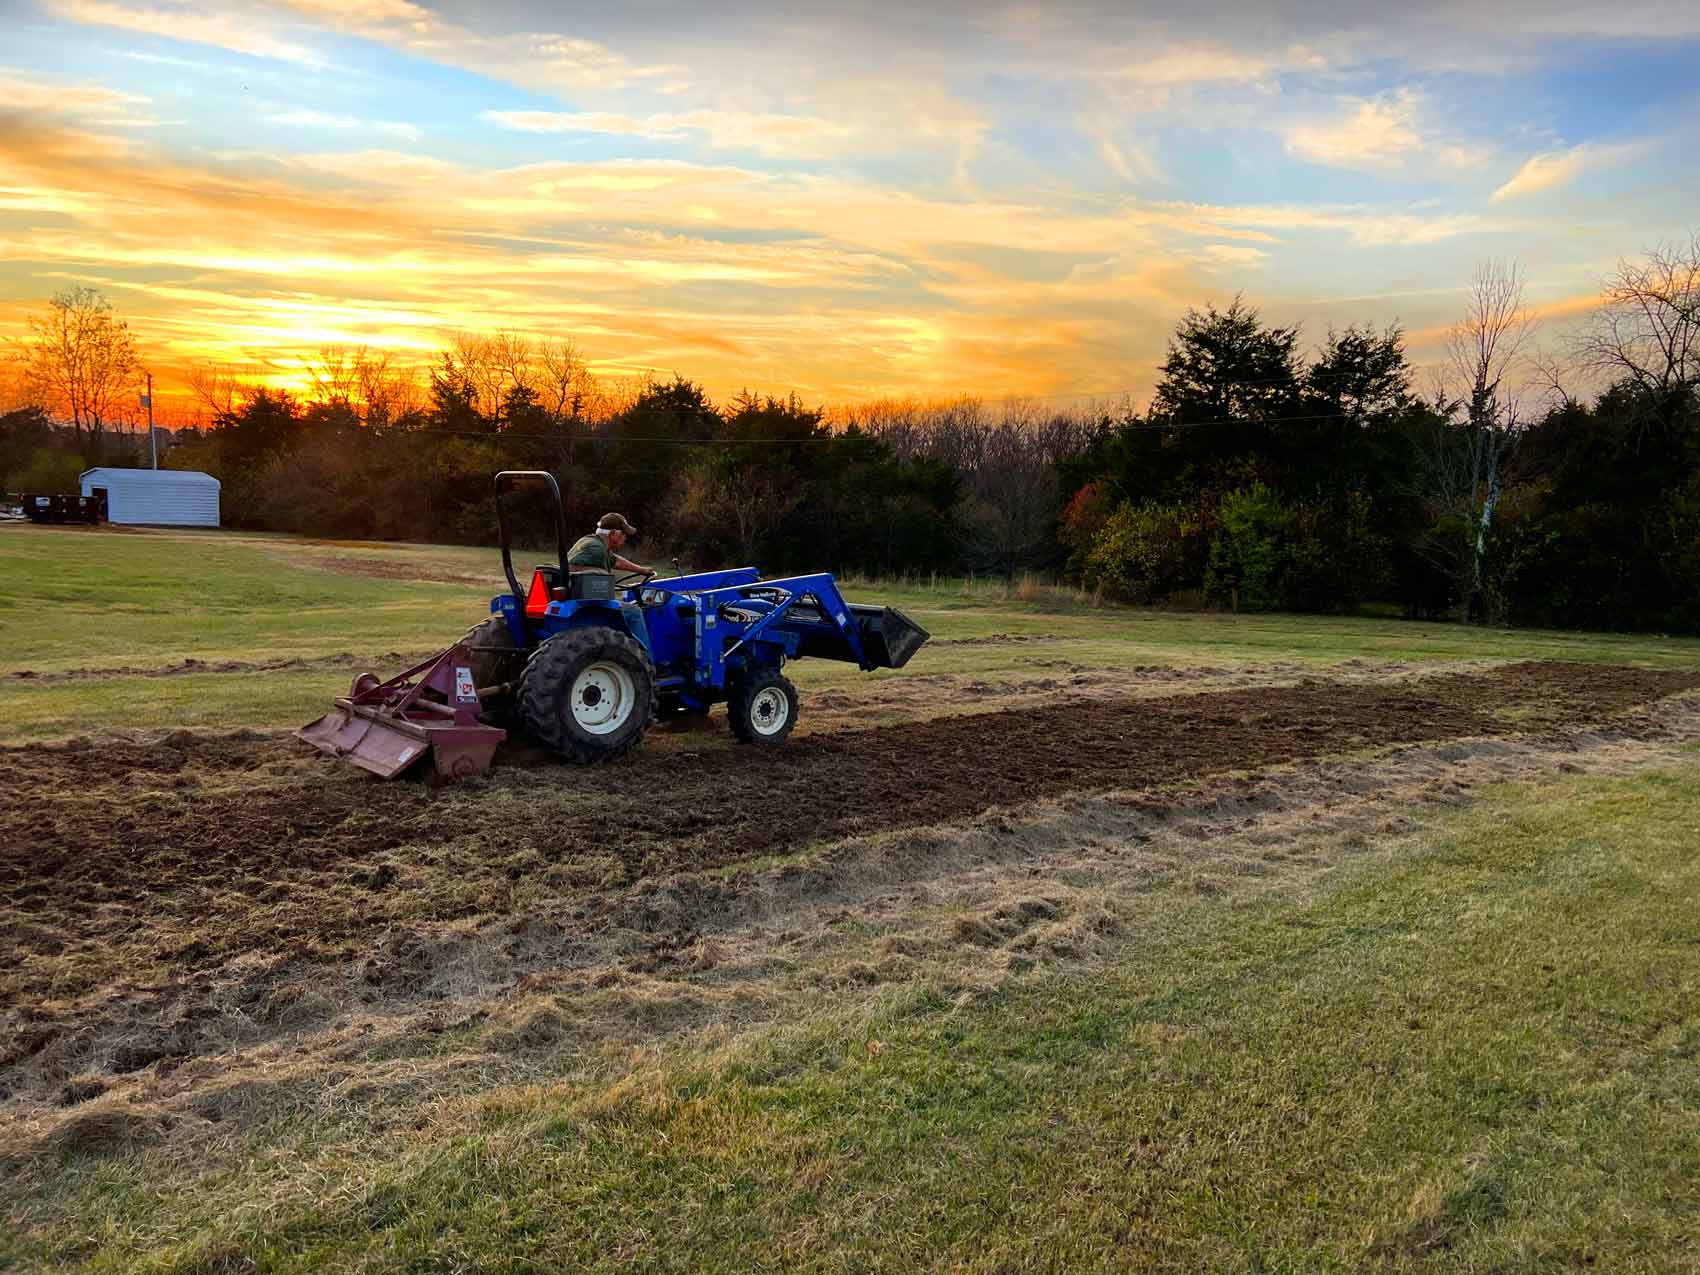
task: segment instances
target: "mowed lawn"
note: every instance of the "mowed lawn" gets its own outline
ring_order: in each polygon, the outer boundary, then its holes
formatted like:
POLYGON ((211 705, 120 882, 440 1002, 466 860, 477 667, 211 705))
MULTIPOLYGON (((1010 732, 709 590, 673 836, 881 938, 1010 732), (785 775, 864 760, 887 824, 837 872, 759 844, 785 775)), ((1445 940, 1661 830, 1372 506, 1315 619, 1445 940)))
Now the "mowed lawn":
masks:
MULTIPOLYGON (((490 596, 504 588, 499 556, 494 549, 317 541, 255 533, 0 526, 0 742, 58 738, 110 729, 278 727, 299 724, 345 687, 354 670, 311 666, 215 671, 219 663, 286 665, 349 656, 381 672, 446 645, 488 613, 490 596), (215 666, 161 677, 141 673, 183 667, 187 660, 215 666), (108 675, 42 679, 76 670, 108 675)), ((1349 660, 1566 659, 1686 667, 1700 664, 1700 643, 1692 639, 1469 629, 1457 626, 1353 618, 1166 613, 1096 605, 1068 591, 1037 588, 1026 601, 1010 597, 1000 582, 847 580, 851 599, 900 605, 941 640, 1005 633, 1049 639, 1045 657, 1101 668, 1180 664, 1225 667, 1281 661, 1320 667, 1349 660)), ((907 672, 1033 677, 1030 646, 991 645, 926 647, 907 672)), ((794 667, 804 688, 854 685, 868 676, 844 665, 805 660, 794 667)))

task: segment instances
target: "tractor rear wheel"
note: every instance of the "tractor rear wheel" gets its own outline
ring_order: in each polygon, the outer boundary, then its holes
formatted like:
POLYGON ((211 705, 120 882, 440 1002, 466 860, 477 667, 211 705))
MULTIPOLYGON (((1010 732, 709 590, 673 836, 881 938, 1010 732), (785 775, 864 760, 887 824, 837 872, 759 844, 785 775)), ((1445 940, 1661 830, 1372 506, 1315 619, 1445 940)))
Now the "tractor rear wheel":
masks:
POLYGON ((653 718, 655 697, 653 665, 643 647, 629 635, 609 627, 597 626, 564 631, 540 645, 527 662, 520 679, 519 706, 525 729, 534 739, 573 762, 588 763, 609 760, 625 754, 638 744, 653 718))
MULTIPOLYGON (((474 685, 481 690, 498 686, 517 683, 524 661, 523 654, 515 643, 507 622, 502 615, 493 615, 470 629, 461 640, 470 652, 474 685)), ((486 716, 499 719, 510 716, 516 703, 514 691, 505 695, 489 697, 483 700, 483 710, 486 716)))
POLYGON ((734 689, 728 704, 729 723, 736 738, 743 743, 767 746, 780 744, 789 736, 798 718, 799 700, 795 687, 790 681, 775 670, 763 670, 742 679, 734 689))

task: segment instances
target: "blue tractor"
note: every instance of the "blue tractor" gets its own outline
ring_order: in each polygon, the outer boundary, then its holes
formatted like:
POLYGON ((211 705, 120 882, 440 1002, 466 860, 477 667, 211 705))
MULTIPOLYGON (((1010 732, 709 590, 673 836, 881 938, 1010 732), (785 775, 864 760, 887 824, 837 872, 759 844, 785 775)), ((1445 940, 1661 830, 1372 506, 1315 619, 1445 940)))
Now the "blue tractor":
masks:
POLYGON ((797 690, 783 672, 786 661, 811 656, 853 663, 865 670, 903 667, 930 636, 895 608, 848 603, 827 572, 766 580, 751 566, 665 578, 569 571, 567 535, 559 485, 546 471, 505 471, 494 478, 503 567, 510 589, 491 600, 491 615, 449 650, 385 682, 364 673, 331 713, 296 733, 317 748, 390 778, 430 756, 439 778, 482 773, 506 733, 514 729, 571 762, 590 763, 620 757, 638 744, 653 721, 707 713, 713 704, 726 702, 731 731, 740 742, 761 748, 780 744, 790 735, 800 713, 797 690), (558 561, 536 566, 524 585, 513 564, 506 497, 526 486, 540 486, 552 498, 558 561))

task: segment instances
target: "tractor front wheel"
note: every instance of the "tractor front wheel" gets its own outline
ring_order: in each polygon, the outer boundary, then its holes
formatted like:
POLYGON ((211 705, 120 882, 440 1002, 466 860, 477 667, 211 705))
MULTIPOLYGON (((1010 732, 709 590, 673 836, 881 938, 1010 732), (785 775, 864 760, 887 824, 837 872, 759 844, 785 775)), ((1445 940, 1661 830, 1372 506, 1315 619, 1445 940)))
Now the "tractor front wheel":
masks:
POLYGON ((738 683, 728 703, 729 723, 736 738, 743 743, 768 746, 780 744, 789 736, 798 718, 799 700, 795 687, 789 680, 774 670, 759 671, 738 683))
POLYGON ((654 714, 654 669, 643 647, 627 634, 608 627, 597 626, 564 632, 541 644, 528 661, 520 680, 520 713, 530 736, 572 762, 587 763, 610 760, 625 754, 639 743, 654 714))

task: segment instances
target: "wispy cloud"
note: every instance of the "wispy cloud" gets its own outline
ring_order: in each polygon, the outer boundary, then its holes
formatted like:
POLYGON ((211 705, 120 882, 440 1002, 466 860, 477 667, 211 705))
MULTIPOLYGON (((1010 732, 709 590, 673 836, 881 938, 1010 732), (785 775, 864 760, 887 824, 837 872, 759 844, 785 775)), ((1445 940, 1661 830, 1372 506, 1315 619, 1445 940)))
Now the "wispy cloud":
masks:
POLYGON ((671 121, 671 117, 651 117, 640 119, 629 116, 598 112, 555 112, 532 110, 488 110, 482 113, 484 118, 510 129, 532 133, 583 133, 636 136, 656 140, 676 139, 685 136, 685 130, 671 121))
POLYGON ((86 83, 69 84, 29 76, 9 68, 0 68, 0 107, 53 114, 85 114, 96 112, 112 115, 150 104, 146 96, 86 83))
POLYGON ((1329 232, 1345 236, 1356 247, 1420 246, 1436 244, 1466 235, 1502 233, 1518 229, 1518 224, 1503 218, 1490 219, 1474 213, 1388 207, 1321 205, 1222 205, 1172 204, 1164 206, 1186 215, 1202 227, 1214 225, 1224 231, 1236 229, 1288 233, 1329 232))
POLYGON ((504 31, 502 17, 493 9, 481 12, 478 26, 460 24, 410 0, 277 0, 294 13, 340 33, 378 41, 418 57, 468 70, 494 79, 552 92, 581 94, 587 91, 607 92, 637 85, 656 87, 686 81, 685 69, 675 64, 634 61, 595 40, 555 31, 504 31))
POLYGON ((1299 159, 1326 166, 1385 173, 1418 166, 1450 169, 1473 168, 1485 163, 1492 153, 1489 147, 1440 134, 1426 124, 1426 98, 1412 89, 1370 99, 1352 98, 1343 100, 1341 110, 1331 116, 1300 122, 1288 128, 1285 139, 1288 152, 1299 159))
POLYGON ((578 133, 632 136, 653 140, 676 140, 698 134, 711 148, 751 150, 770 155, 814 155, 831 153, 857 133, 855 128, 821 117, 707 109, 680 113, 666 113, 637 117, 595 112, 485 111, 483 117, 508 128, 531 133, 578 133))
POLYGON ((1537 154, 1525 161, 1511 178, 1493 192, 1491 202, 1498 203, 1567 186, 1584 172, 1598 170, 1628 161, 1648 150, 1646 143, 1598 145, 1584 143, 1568 149, 1537 154))
POLYGON ((74 118, 86 125, 105 128, 145 128, 161 126, 165 122, 156 118, 149 109, 152 101, 146 96, 86 83, 67 83, 28 76, 0 66, 0 110, 64 118, 74 118))
POLYGON ((351 130, 368 130, 407 141, 418 141, 422 136, 421 130, 411 123, 391 121, 365 121, 357 117, 303 109, 267 116, 268 122, 289 126, 314 129, 351 130))
POLYGON ((1225 81, 1242 82, 1261 80, 1285 64, 1285 60, 1266 55, 1226 47, 1194 44, 1159 49, 1136 58, 1119 68, 1117 73, 1140 84, 1167 87, 1191 86, 1225 81))
POLYGON ((1208 259, 1220 264, 1243 268, 1256 268, 1265 262, 1269 255, 1266 251, 1242 244, 1223 244, 1218 243, 1205 245, 1201 250, 1201 254, 1208 259))
POLYGON ((291 126, 318 128, 353 129, 360 127, 361 121, 355 117, 335 115, 313 110, 297 110, 289 112, 267 116, 269 122, 291 126))
POLYGON ((209 45, 255 57, 319 66, 325 65, 311 49, 270 32, 254 14, 236 15, 173 4, 135 7, 106 0, 46 0, 49 10, 60 17, 79 24, 109 27, 178 41, 209 45))
POLYGON ((1118 119, 1105 113, 1080 115, 1079 126, 1094 142, 1106 166, 1122 181, 1131 184, 1157 184, 1166 180, 1164 173, 1147 148, 1137 143, 1125 140, 1118 135, 1118 119))

